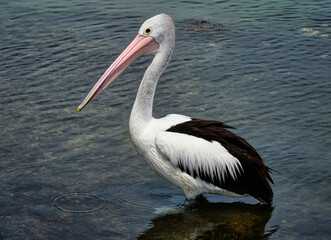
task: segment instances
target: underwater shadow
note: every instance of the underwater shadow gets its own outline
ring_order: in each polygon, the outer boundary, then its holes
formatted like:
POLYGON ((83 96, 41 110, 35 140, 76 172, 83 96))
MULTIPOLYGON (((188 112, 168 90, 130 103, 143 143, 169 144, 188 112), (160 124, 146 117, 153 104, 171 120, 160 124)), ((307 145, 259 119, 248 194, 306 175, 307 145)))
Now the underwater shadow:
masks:
POLYGON ((203 198, 187 206, 181 207, 176 210, 170 210, 162 215, 151 220, 150 225, 151 227, 140 234, 137 239, 141 240, 154 239, 206 239, 210 240, 215 239, 268 239, 272 234, 278 230, 278 225, 267 231, 266 232, 265 227, 272 215, 274 208, 270 206, 258 204, 253 205, 239 202, 235 203, 212 203, 203 198))

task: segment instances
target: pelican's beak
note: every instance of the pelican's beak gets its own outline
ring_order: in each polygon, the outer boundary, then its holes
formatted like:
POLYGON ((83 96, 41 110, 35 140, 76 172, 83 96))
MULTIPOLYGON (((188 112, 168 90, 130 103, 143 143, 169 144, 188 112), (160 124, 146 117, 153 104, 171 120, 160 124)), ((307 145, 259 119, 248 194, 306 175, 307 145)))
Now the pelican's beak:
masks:
POLYGON ((155 53, 158 49, 159 46, 152 36, 143 36, 139 34, 136 37, 129 45, 110 66, 91 90, 84 100, 77 109, 78 113, 92 100, 99 94, 111 83, 131 64, 134 60, 140 56, 155 53))

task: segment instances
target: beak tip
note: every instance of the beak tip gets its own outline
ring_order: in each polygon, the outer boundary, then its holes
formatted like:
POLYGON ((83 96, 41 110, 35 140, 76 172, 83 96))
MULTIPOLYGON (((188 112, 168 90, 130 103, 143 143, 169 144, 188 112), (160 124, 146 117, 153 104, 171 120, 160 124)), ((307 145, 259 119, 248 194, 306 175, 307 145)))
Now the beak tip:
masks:
POLYGON ((79 106, 77 109, 78 114, 81 110, 81 108, 79 106))

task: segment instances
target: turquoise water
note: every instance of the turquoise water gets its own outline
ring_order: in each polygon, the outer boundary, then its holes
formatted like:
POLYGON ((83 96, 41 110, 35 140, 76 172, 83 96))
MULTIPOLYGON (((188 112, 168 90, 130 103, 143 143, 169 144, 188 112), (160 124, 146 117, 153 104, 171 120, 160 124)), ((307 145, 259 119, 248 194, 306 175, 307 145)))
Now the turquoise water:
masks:
POLYGON ((1 1, 0 16, 1 26, 0 50, 2 61, 0 67, 1 91, 0 108, 1 112, 0 177, 0 239, 6 239, 264 239, 330 239, 330 220, 331 97, 331 41, 331 1, 210 1, 203 3, 199 1, 121 1, 1 1), (176 25, 176 47, 171 63, 160 79, 154 105, 154 115, 159 118, 169 113, 179 113, 198 118, 219 120, 237 128, 235 132, 243 137, 256 148, 268 166, 280 173, 273 173, 275 198, 272 207, 259 206, 252 198, 234 199, 222 196, 207 195, 190 206, 183 206, 185 198, 182 192, 157 176, 134 150, 128 134, 128 120, 139 82, 152 57, 138 59, 130 68, 80 114, 75 110, 91 88, 111 63, 133 38, 144 20, 163 11, 172 16, 176 25), (192 25, 192 19, 209 21, 197 27, 192 25))

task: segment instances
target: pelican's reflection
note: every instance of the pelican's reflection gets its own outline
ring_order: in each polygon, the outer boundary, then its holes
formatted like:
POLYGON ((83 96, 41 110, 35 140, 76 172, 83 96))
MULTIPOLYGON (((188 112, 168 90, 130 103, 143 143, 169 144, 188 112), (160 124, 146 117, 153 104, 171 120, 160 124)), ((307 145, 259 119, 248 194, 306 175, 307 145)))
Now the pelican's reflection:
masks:
POLYGON ((141 233, 138 239, 212 239, 266 239, 279 228, 275 226, 273 229, 266 232, 265 227, 271 217, 273 211, 273 207, 259 204, 254 205, 242 203, 212 203, 203 198, 185 207, 175 210, 169 211, 153 219, 150 224, 151 228, 141 233))

